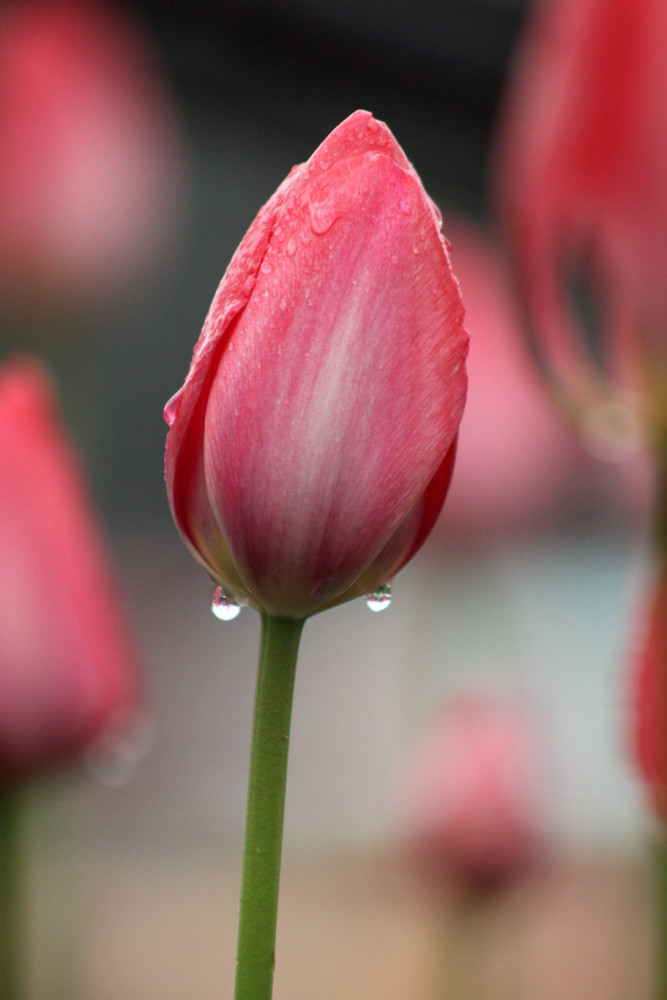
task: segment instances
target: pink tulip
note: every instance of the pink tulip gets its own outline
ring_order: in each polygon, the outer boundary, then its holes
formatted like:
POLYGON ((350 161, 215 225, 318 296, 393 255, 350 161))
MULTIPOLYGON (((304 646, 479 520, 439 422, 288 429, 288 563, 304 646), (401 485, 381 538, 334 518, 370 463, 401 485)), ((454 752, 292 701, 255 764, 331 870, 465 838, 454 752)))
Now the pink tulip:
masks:
POLYGON ((560 383, 567 402, 576 408, 604 400, 609 372, 631 386, 648 353, 665 365, 664 333, 667 322, 667 75, 667 6, 663 0, 549 0, 540 4, 519 49, 501 129, 497 169, 501 212, 510 241, 526 322, 533 332, 547 367, 560 383), (602 370, 596 365, 566 291, 568 280, 577 270, 591 281, 602 328, 602 370))
POLYGON ((5 294, 41 296, 60 301, 99 293, 127 281, 150 260, 165 239, 178 173, 174 115, 139 28, 117 8, 96 0, 16 0, 5 6, 0 17, 0 279, 5 294))
POLYGON ((536 759, 536 735, 527 713, 515 704, 477 695, 460 696, 438 712, 417 747, 406 776, 402 805, 405 844, 423 869, 437 878, 450 877, 472 887, 484 887, 526 872, 547 854, 546 827, 539 787, 539 768, 536 759))
POLYGON ((75 755, 137 705, 136 657, 122 616, 106 553, 93 515, 79 465, 57 418, 48 377, 36 363, 18 360, 0 370, 0 781, 14 779, 75 755))
POLYGON ((423 544, 443 503, 451 475, 457 430, 465 402, 467 337, 462 327, 463 308, 442 234, 440 215, 387 127, 360 110, 334 130, 306 163, 294 168, 256 218, 232 260, 213 301, 184 386, 165 409, 170 429, 166 451, 167 490, 174 519, 187 545, 213 578, 241 600, 277 616, 300 618, 374 590, 399 570, 423 544))

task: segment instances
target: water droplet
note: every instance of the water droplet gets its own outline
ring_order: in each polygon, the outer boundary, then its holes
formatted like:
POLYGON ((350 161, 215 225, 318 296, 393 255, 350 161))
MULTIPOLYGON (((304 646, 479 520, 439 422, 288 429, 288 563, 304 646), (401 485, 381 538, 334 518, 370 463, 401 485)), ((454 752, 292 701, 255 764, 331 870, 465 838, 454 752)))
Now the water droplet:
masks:
POLYGON ((297 247, 294 239, 290 238, 286 246, 286 251, 289 256, 293 256, 296 252, 297 247))
POLYGON ((334 208, 329 205, 323 204, 311 206, 311 228, 316 235, 323 235, 327 233, 332 226, 338 216, 334 208))
POLYGON ((183 390, 181 389, 170 398, 164 409, 164 418, 167 424, 171 427, 175 420, 179 409, 183 390))
POLYGON ((270 274, 273 270, 271 263, 264 259, 260 267, 260 271, 265 274, 270 274))
POLYGON ((415 255, 419 255, 420 251, 419 247, 415 245, 413 245, 412 248, 412 253, 415 255))
POLYGON ((400 212, 406 215, 411 215, 411 207, 410 202, 406 199, 401 199, 400 204, 400 212))
POLYGON ((367 122, 366 126, 369 131, 375 134, 380 128, 379 124, 375 119, 371 118, 367 122))
POLYGON ((392 599, 391 590, 391 584, 388 583, 381 586, 367 596, 366 604, 371 611, 378 612, 385 610, 390 604, 392 599))
POLYGON ((83 753, 83 763, 85 768, 97 781, 109 787, 121 787, 127 784, 133 776, 139 763, 151 750, 155 741, 155 732, 152 720, 143 712, 125 709, 116 714, 109 722, 103 732, 86 747, 83 753))
POLYGON ((211 609, 213 613, 219 620, 228 621, 235 619, 240 614, 241 606, 236 599, 228 594, 222 586, 214 585, 211 595, 211 609))

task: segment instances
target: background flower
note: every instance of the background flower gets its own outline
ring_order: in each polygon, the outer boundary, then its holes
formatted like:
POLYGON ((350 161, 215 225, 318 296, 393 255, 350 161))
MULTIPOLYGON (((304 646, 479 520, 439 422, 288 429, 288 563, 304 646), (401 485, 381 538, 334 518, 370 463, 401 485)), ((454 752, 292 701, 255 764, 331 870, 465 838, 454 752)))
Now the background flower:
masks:
POLYGON ((174 199, 180 184, 181 155, 174 114, 148 44, 131 17, 102 0, 15 0, 3 6, 0 20, 0 283, 6 296, 61 302, 100 294, 136 277, 165 245, 174 216, 174 199))
POLYGON ((525 707, 491 695, 462 694, 438 708, 415 749, 404 782, 402 822, 406 847, 430 877, 448 877, 477 889, 525 874, 548 854, 543 780, 539 760, 537 728, 525 707))
POLYGON ((611 372, 627 387, 637 380, 637 365, 664 363, 663 337, 667 316, 667 295, 664 277, 667 261, 667 144, 663 122, 667 117, 667 10, 661 0, 548 0, 537 5, 516 56, 500 129, 496 177, 501 218, 509 239, 526 325, 535 338, 537 352, 561 389, 565 403, 578 408, 595 405, 606 392, 605 377, 611 372), (589 298, 597 312, 592 335, 589 315, 582 326, 571 296, 573 277, 589 285, 589 298))
POLYGON ((36 362, 20 360, 6 365, 0 372, 0 779, 7 781, 67 759, 82 752, 91 741, 138 707, 139 693, 136 652, 127 628, 102 538, 91 507, 78 462, 58 420, 48 376, 36 362))

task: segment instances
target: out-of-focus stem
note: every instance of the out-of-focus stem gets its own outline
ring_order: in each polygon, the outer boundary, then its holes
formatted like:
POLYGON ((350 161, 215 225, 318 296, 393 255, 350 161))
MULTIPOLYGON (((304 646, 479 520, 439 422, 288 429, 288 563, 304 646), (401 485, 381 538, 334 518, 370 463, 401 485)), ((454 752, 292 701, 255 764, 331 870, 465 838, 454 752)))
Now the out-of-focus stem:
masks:
POLYGON ((25 892, 23 841, 23 797, 20 790, 11 787, 0 794, 0 1000, 24 1000, 26 987, 25 892))

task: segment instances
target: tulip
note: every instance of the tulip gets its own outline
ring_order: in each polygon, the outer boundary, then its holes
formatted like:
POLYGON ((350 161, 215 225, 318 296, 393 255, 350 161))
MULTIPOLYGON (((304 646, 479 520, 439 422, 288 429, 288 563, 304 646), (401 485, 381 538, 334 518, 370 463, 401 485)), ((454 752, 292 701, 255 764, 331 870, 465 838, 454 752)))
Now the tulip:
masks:
POLYGON ((8 783, 74 757, 138 705, 137 657, 124 620, 109 563, 78 462, 57 417, 49 379, 38 363, 25 360, 6 364, 0 372, 0 782, 8 783))
POLYGON ((214 580, 240 601, 277 617, 300 619, 378 588, 415 554, 434 524, 451 477, 457 431, 465 402, 467 337, 462 327, 463 309, 437 210, 390 131, 367 112, 357 111, 332 132, 306 163, 294 168, 256 218, 232 260, 213 300, 184 386, 167 406, 166 483, 172 514, 185 543, 214 580))
POLYGON ((404 839, 411 855, 433 879, 452 878, 468 888, 485 888, 528 872, 547 853, 546 826, 542 798, 539 791, 539 769, 536 759, 536 735, 529 715, 518 705, 479 695, 460 696, 439 710, 419 742, 405 777, 402 800, 404 839))
POLYGON ((20 301, 36 298, 59 304, 115 289, 144 271, 164 242, 179 182, 179 147, 172 108, 146 42, 137 25, 114 6, 93 0, 17 0, 4 6, 0 18, 0 281, 4 294, 20 301))
MULTIPOLYGON (((501 124, 496 172, 500 212, 509 239, 515 276, 533 345, 566 404, 579 417, 607 415, 611 436, 635 440, 636 420, 625 394, 660 366, 660 380, 664 391, 665 371, 664 331, 667 320, 667 144, 664 124, 667 119, 667 7, 662 0, 552 0, 539 4, 519 48, 501 124), (598 357, 567 295, 567 282, 577 272, 587 280, 599 313, 598 357), (624 392, 616 396, 619 381, 624 392)), ((643 398, 639 411, 643 419, 654 404, 643 398)))
POLYGON ((165 457, 167 493, 174 520, 187 546, 229 600, 248 603, 261 613, 262 635, 255 700, 234 1000, 271 1000, 290 721, 299 642, 306 617, 380 587, 410 559, 431 531, 449 486, 466 391, 467 336, 463 329, 463 309, 437 210, 387 126, 359 110, 334 129, 306 163, 295 167, 257 216, 230 263, 211 305, 185 384, 164 410, 169 429, 165 457))
POLYGON ((653 808, 663 823, 667 824, 667 727, 663 724, 667 707, 667 693, 662 690, 664 679, 663 666, 667 659, 667 577, 663 574, 658 577, 648 601, 634 657, 634 689, 632 693, 633 709, 632 713, 634 754, 640 776, 644 781, 653 808))

